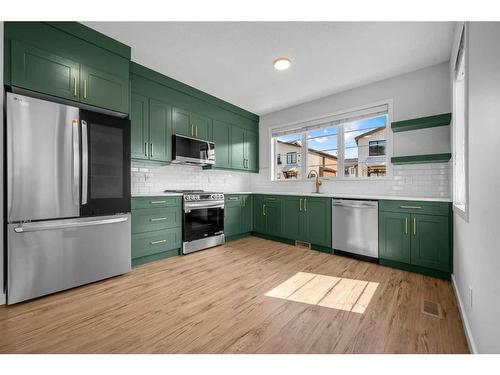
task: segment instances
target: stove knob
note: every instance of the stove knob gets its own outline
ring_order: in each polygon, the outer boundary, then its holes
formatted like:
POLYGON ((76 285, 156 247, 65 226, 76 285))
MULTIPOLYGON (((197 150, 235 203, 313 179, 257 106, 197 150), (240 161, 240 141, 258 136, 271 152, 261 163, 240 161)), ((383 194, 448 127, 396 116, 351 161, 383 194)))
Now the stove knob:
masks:
POLYGON ((220 194, 219 197, 219 199, 224 199, 224 198, 223 194, 220 194))
POLYGON ((214 194, 212 194, 210 198, 212 199, 216 199, 216 195, 214 194))
POLYGON ((200 200, 200 196, 198 195, 196 195, 195 198, 196 200, 200 200))

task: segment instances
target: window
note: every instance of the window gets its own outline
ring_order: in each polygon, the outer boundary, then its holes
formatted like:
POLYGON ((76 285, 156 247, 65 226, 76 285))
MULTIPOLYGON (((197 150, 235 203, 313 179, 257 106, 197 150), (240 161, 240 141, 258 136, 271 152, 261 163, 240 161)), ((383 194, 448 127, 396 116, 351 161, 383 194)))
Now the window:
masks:
POLYGON ((284 134, 274 138, 275 164, 274 162, 275 180, 288 180, 301 178, 301 163, 300 159, 302 147, 301 133, 291 133, 289 134, 284 134), (281 155, 286 155, 285 163, 284 164, 281 155))
POLYGON ((274 129, 272 133, 272 141, 274 157, 273 174, 275 180, 301 180, 309 178, 322 177, 346 177, 351 178, 362 177, 366 178, 385 176, 387 172, 387 136, 386 127, 388 123, 388 104, 383 104, 354 112, 350 112, 321 120, 315 120, 294 129, 274 129), (282 164, 281 155, 286 155, 286 164, 282 164), (304 157, 303 164, 300 157, 304 157))
POLYGON ((454 185, 453 202, 455 207, 465 214, 467 203, 467 166, 466 162, 467 144, 467 119, 466 117, 467 111, 466 62, 466 28, 464 27, 461 34, 454 71, 454 80, 453 84, 454 96, 453 131, 453 161, 454 165, 453 172, 454 185))

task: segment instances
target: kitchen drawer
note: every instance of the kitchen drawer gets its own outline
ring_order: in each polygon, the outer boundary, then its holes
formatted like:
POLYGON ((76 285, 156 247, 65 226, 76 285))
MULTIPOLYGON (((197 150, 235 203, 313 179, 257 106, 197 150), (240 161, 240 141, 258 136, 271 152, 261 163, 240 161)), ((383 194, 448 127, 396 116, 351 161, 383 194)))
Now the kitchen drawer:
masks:
POLYGON ((148 232, 177 227, 181 227, 181 206, 177 206, 149 209, 132 210, 132 234, 139 233, 148 232))
POLYGON ((138 234, 134 234, 132 237, 132 259, 151 255, 174 249, 178 249, 181 247, 182 239, 181 227, 174 228, 138 234))
POLYGON ((447 202, 438 202, 416 201, 407 201, 385 200, 379 200, 379 211, 390 212, 429 214, 434 215, 443 215, 448 216, 451 211, 451 204, 447 202))
POLYGON ((238 195, 225 195, 225 205, 226 207, 230 207, 241 206, 241 204, 242 196, 238 195))
POLYGON ((181 202, 182 197, 178 196, 172 196, 168 197, 162 196, 151 196, 149 197, 136 197, 132 198, 131 206, 133 210, 138 209, 153 208, 175 206, 178 205, 180 208, 181 202))

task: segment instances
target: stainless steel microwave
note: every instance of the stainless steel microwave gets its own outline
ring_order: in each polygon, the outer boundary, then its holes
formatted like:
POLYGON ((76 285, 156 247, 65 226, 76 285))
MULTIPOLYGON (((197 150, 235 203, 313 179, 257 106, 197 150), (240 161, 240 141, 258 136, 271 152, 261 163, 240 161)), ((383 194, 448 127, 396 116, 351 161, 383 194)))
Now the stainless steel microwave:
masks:
POLYGON ((177 163, 201 165, 211 165, 215 164, 215 143, 208 141, 189 137, 176 134, 172 136, 172 162, 177 163))

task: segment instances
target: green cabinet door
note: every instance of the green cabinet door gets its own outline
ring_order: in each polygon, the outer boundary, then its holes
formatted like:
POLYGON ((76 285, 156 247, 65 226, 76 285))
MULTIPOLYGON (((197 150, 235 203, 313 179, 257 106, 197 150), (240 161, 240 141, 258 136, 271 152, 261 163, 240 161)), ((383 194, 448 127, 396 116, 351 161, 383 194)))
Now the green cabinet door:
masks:
POLYGON ((231 168, 239 170, 245 170, 245 130, 235 126, 233 126, 231 130, 231 168))
POLYGON ((135 159, 149 160, 149 101, 147 97, 133 93, 131 95, 131 111, 130 115, 131 121, 131 157, 135 159))
POLYGON ((281 200, 276 197, 271 198, 266 198, 264 205, 265 225, 266 225, 264 233, 270 235, 279 237, 282 236, 281 224, 282 220, 281 215, 281 200))
POLYGON ((242 195, 241 198, 242 207, 241 216, 241 229, 242 233, 247 233, 253 231, 253 212, 252 195, 242 195))
POLYGON ((225 218, 224 219, 224 236, 228 237, 240 234, 241 232, 241 207, 238 203, 238 205, 232 206, 226 205, 224 209, 225 218))
POLYGON ((220 121, 214 120, 212 127, 212 139, 215 144, 216 154, 216 160, 215 167, 222 168, 231 168, 231 125, 220 121))
POLYGON ((449 220, 447 216, 443 216, 419 214, 411 214, 411 264, 439 270, 449 272, 451 271, 451 259, 449 220))
POLYGON ((410 263, 411 257, 410 250, 411 246, 410 231, 410 215, 406 213, 392 212, 379 212, 379 258, 406 263, 410 263))
POLYGON ((304 240, 313 244, 331 248, 331 200, 327 198, 303 197, 303 213, 305 218, 304 223, 301 227, 304 232, 305 236, 304 240))
POLYGON ((244 164, 247 170, 255 172, 258 172, 259 165, 258 164, 258 148, 259 150, 258 143, 259 141, 258 134, 250 131, 245 131, 245 153, 244 157, 246 160, 244 164))
POLYGON ((207 140, 211 140, 210 130, 212 121, 208 118, 197 114, 191 113, 190 117, 191 123, 193 130, 193 136, 200 139, 207 140))
POLYGON ((11 79, 12 85, 31 90, 41 92, 62 98, 79 101, 80 99, 79 81, 80 79, 80 66, 77 62, 45 51, 24 43, 13 40, 11 46, 11 79))
POLYGON ((149 156, 150 160, 166 162, 171 160, 171 106, 155 99, 150 99, 149 112, 149 119, 150 123, 149 128, 149 156))
POLYGON ((260 233, 265 233, 266 229, 266 217, 264 214, 264 196, 260 195, 253 195, 253 215, 254 219, 253 224, 253 231, 260 233))
POLYGON ((173 107, 172 112, 172 133, 181 135, 186 136, 192 136, 193 129, 190 122, 190 113, 182 109, 173 107))
POLYGON ((80 101, 87 104, 104 108, 124 113, 129 113, 129 80, 85 65, 81 65, 80 70, 80 101))
POLYGON ((282 237, 293 240, 307 240, 301 237, 302 227, 303 222, 302 218, 303 210, 303 198, 299 197, 290 197, 286 196, 281 198, 282 206, 282 237))

